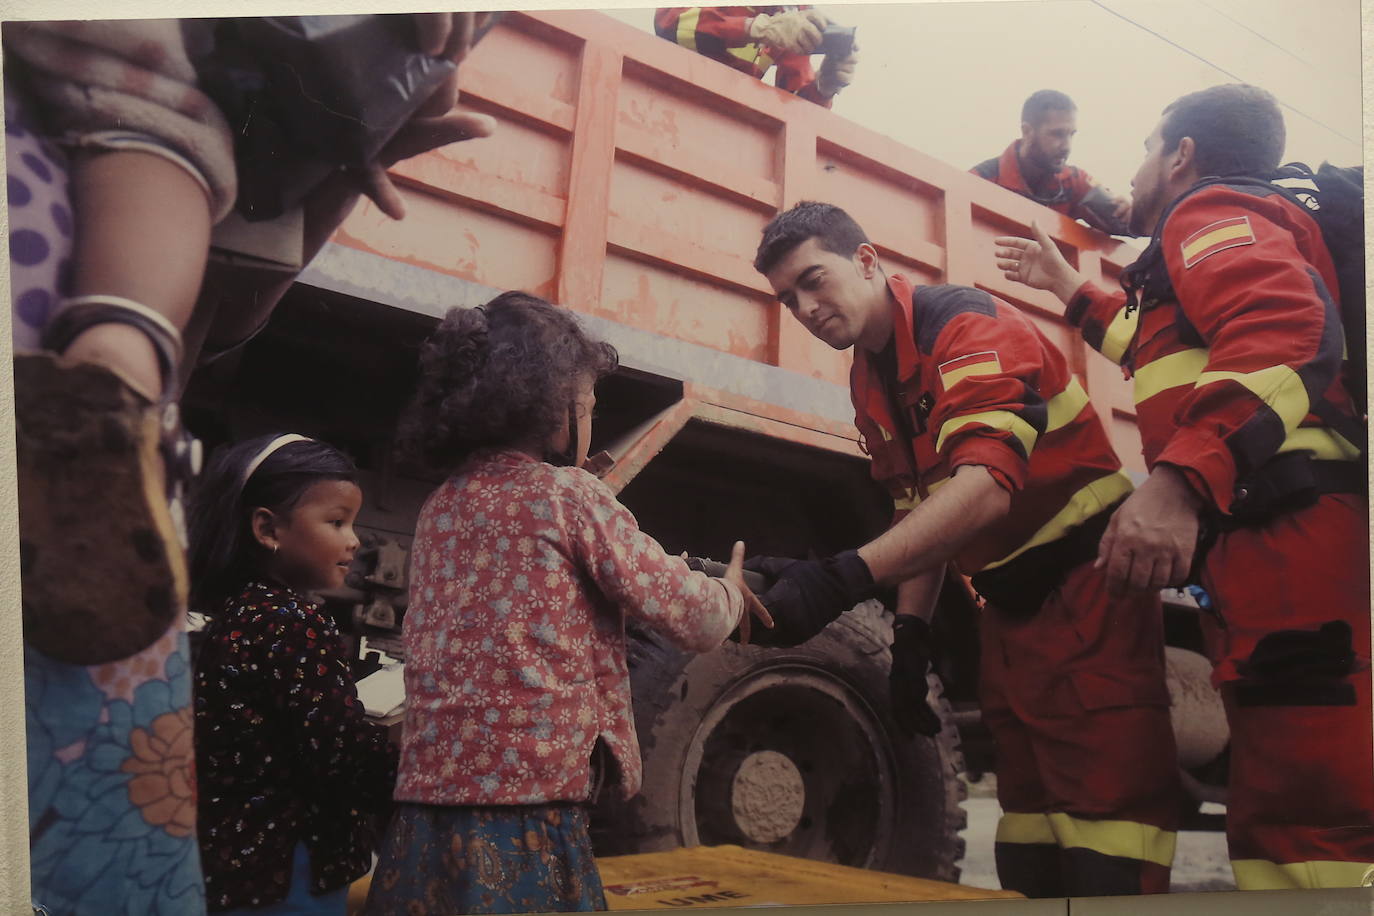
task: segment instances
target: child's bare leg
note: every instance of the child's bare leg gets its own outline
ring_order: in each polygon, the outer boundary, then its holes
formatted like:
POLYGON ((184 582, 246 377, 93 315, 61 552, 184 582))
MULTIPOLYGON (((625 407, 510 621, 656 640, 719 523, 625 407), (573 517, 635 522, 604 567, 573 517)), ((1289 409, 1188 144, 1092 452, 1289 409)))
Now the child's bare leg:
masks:
POLYGON ((22 598, 26 642, 39 651, 68 664, 94 665, 129 657, 161 637, 184 610, 188 578, 180 533, 178 494, 195 449, 181 433, 174 406, 180 335, 193 310, 207 257, 211 216, 207 196, 200 183, 177 163, 139 150, 77 155, 70 172, 75 230, 71 294, 47 327, 44 344, 63 355, 27 354, 15 358, 16 433, 19 480, 22 598))
MULTIPOLYGON (((116 151, 76 156, 70 175, 76 224, 73 285, 73 295, 104 294, 130 299, 161 314, 179 330, 186 326, 200 288, 207 256, 211 224, 209 201, 203 188, 184 168, 160 156, 138 151, 116 151)), ((64 350, 70 358, 103 364, 122 375, 151 400, 158 400, 164 385, 155 348, 145 333, 126 324, 106 323, 92 326, 77 336, 64 350)))

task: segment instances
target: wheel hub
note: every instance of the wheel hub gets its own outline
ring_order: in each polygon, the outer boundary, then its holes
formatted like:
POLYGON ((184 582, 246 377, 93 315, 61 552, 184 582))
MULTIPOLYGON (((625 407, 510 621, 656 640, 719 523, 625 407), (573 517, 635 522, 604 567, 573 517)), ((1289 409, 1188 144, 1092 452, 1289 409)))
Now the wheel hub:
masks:
POLYGON ((732 781, 731 806, 735 823, 743 834, 755 843, 768 844, 788 836, 800 824, 805 804, 805 788, 802 776, 796 765, 786 755, 770 750, 763 750, 751 754, 741 763, 732 781))
POLYGON ((811 665, 792 663, 773 666, 746 676, 721 694, 705 714, 683 758, 678 817, 684 845, 739 844, 803 858, 813 858, 866 868, 883 856, 893 840, 896 779, 880 724, 860 697, 840 679, 811 665))

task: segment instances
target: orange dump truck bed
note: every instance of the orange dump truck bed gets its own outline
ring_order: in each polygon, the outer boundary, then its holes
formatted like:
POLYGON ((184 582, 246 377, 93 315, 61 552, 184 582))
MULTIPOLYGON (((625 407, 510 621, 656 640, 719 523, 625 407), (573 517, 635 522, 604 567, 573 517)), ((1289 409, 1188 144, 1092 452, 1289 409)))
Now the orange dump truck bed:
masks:
POLYGON ((495 137, 451 146, 397 166, 410 215, 395 223, 369 205, 353 215, 303 279, 306 283, 433 315, 454 304, 477 304, 499 289, 524 289, 588 316, 595 330, 619 346, 628 366, 708 386, 705 402, 780 425, 768 432, 858 455, 845 385, 849 357, 813 339, 775 302, 751 263, 761 229, 775 212, 806 198, 845 206, 869 232, 889 268, 924 282, 953 282, 981 287, 1022 307, 1069 357, 1105 420, 1127 467, 1141 471, 1133 403, 1117 369, 1089 354, 1053 297, 1004 281, 992 262, 992 237, 1042 221, 1085 274, 1111 282, 1134 256, 1133 250, 992 184, 698 55, 592 11, 510 13, 463 64, 462 102, 498 119, 495 137))

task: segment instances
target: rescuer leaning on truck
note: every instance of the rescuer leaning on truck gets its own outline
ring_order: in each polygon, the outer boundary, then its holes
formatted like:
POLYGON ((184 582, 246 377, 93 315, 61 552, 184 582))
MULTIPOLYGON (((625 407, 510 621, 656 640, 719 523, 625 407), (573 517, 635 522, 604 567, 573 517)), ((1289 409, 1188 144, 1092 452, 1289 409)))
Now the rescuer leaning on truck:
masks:
POLYGON ((776 87, 829 108, 838 92, 852 82, 858 59, 857 46, 844 56, 826 54, 818 73, 814 71, 808 56, 820 47, 827 17, 805 6, 760 6, 659 8, 655 15, 655 31, 659 36, 761 80, 776 63, 776 87))
POLYGON ((980 622, 983 718, 997 743, 998 794, 1004 813, 997 832, 997 865, 1003 886, 1033 896, 1167 892, 1175 842, 1179 791, 1165 680, 1161 607, 1156 594, 1109 599, 1104 572, 1093 566, 1097 538, 1132 487, 1083 388, 1053 345, 1017 310, 982 291, 962 286, 915 286, 902 275, 886 276, 864 232, 843 210, 807 201, 778 216, 765 229, 754 264, 805 329, 837 350, 855 347, 850 384, 857 426, 872 460, 872 473, 893 495, 896 508, 892 529, 868 545, 820 561, 752 560, 778 580, 761 598, 777 625, 755 636, 761 645, 796 645, 884 585, 899 585, 891 669, 895 703, 918 730, 934 735, 941 723, 927 706, 928 626, 947 561, 954 561, 988 600, 980 622))
POLYGON ((996 260, 1008 278, 1056 293, 1089 344, 1131 371, 1149 478, 1119 512, 1104 540, 1102 554, 1114 581, 1137 590, 1200 580, 1216 613, 1202 618, 1232 734, 1226 830, 1237 886, 1242 889, 1359 886, 1374 861, 1374 752, 1371 748, 1370 641, 1365 433, 1342 378, 1344 344, 1334 268, 1318 227, 1306 210, 1260 181, 1278 168, 1286 137, 1276 99, 1256 86, 1226 85, 1183 96, 1168 107, 1145 143, 1145 158, 1133 181, 1132 229, 1152 236, 1150 247, 1123 275, 1128 293, 1101 291, 1070 267, 1049 239, 997 238, 996 260))
POLYGON ((1012 142, 1000 156, 983 161, 972 168, 971 172, 1074 219, 1081 219, 1092 227, 1113 235, 1131 235, 1128 221, 1129 202, 1097 184, 1087 172, 1067 162, 1076 128, 1076 106, 1066 94, 1053 90, 1040 90, 1028 97, 1021 108, 1021 138, 1012 142))
POLYGON ((589 338, 570 312, 523 293, 504 293, 478 309, 452 309, 421 348, 418 391, 401 421, 398 440, 428 466, 449 475, 421 509, 411 553, 410 598, 404 627, 406 707, 394 814, 366 901, 368 914, 570 911, 606 908, 587 828, 596 752, 627 799, 640 789, 641 765, 630 699, 625 622, 635 616, 689 651, 715 649, 738 624, 748 633, 747 601, 758 604, 741 580, 742 543, 722 580, 692 570, 644 533, 607 487, 580 467, 587 455, 596 380, 618 364, 614 348, 589 338))

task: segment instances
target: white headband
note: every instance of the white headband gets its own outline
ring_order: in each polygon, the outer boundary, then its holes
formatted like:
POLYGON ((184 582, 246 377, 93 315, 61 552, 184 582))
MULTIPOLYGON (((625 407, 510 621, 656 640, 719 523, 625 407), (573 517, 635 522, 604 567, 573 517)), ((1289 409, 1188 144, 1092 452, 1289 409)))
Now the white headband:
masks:
POLYGON ((253 459, 248 465, 241 479, 241 486, 245 486, 253 474, 268 457, 280 448, 293 442, 302 441, 314 441, 309 437, 297 434, 286 434, 276 438, 266 445, 253 459))

